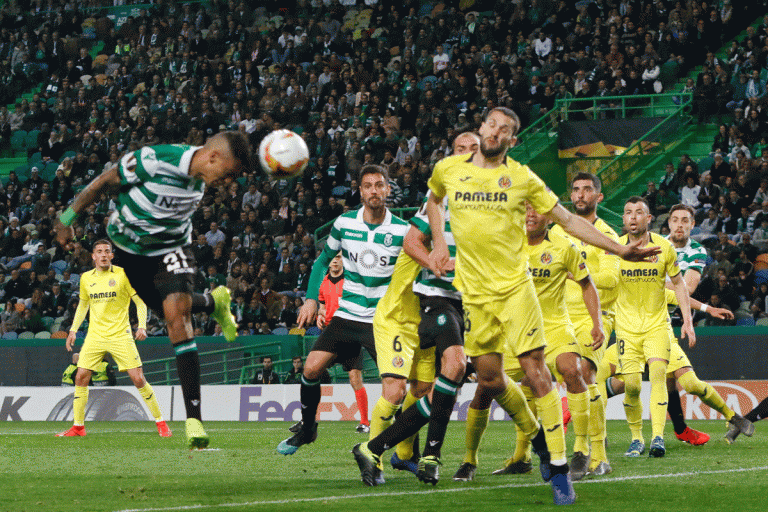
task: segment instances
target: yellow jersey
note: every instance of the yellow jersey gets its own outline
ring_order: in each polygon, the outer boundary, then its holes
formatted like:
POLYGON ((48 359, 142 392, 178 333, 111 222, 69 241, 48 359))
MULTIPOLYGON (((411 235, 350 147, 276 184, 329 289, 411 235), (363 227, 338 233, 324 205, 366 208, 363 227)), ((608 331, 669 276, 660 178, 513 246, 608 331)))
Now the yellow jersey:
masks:
POLYGON ((527 240, 524 224, 526 199, 540 214, 548 213, 557 204, 558 198, 529 168, 508 157, 501 166, 491 169, 481 168, 471 163, 472 156, 458 155, 442 159, 436 165, 427 185, 437 197, 448 197, 448 207, 451 213, 451 226, 457 249, 454 285, 462 294, 464 300, 469 301, 474 297, 491 297, 499 299, 509 294, 527 279, 527 260, 524 256, 527 240))
POLYGON ((85 318, 86 313, 90 310, 90 317, 87 338, 97 341, 109 341, 115 339, 132 338, 129 316, 129 301, 133 300, 136 305, 139 328, 146 328, 147 308, 144 302, 140 299, 131 285, 123 269, 113 265, 109 270, 103 271, 96 269, 83 273, 80 280, 80 298, 70 331, 77 331, 85 318))
MULTIPOLYGON (((673 245, 660 235, 649 232, 648 246, 659 246, 662 252, 655 256, 651 262, 632 262, 620 260, 619 292, 616 304, 616 317, 615 328, 618 333, 640 336, 656 328, 663 327, 669 323, 665 283, 667 276, 672 277, 680 273, 677 261, 677 255, 673 245)), ((619 243, 628 244, 628 234, 619 238, 619 243)))
MULTIPOLYGON (((558 225, 554 225, 552 231, 565 237, 575 244, 586 261, 592 279, 598 291, 602 311, 613 312, 618 292, 620 258, 602 249, 570 236, 558 225)), ((566 281, 566 302, 570 316, 590 316, 584 303, 581 287, 575 281, 566 281)), ((597 218, 593 224, 595 228, 614 241, 618 241, 619 237, 616 233, 604 220, 597 218)))
POLYGON ((388 324, 401 325, 410 323, 414 329, 418 327, 420 320, 420 308, 419 301, 413 292, 413 284, 422 267, 402 250, 396 261, 390 282, 383 297, 377 303, 373 321, 377 325, 383 326, 388 324))
POLYGON ((528 261, 529 272, 535 287, 543 315, 545 331, 560 326, 571 324, 565 298, 565 285, 569 271, 577 282, 589 276, 587 265, 581 253, 574 244, 564 237, 549 231, 542 242, 536 245, 527 245, 528 261))

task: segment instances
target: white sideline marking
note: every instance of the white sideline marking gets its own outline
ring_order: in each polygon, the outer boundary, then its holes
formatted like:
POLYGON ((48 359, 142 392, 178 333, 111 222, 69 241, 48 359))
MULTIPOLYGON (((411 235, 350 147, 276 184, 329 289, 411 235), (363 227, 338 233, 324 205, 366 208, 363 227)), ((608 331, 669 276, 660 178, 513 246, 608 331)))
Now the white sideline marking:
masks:
MULTIPOLYGON (((128 433, 152 433, 156 431, 155 430, 148 428, 135 429, 107 430, 87 430, 89 436, 103 434, 128 433)), ((39 435, 46 436, 54 434, 60 431, 51 431, 49 432, 4 432, 0 433, 0 437, 8 435, 31 436, 35 436, 39 435)), ((228 432, 253 432, 255 429, 243 428, 224 429, 210 428, 206 428, 206 432, 219 432, 223 433, 228 432)), ((267 427, 265 428, 260 428, 259 431, 287 431, 287 428, 267 427)))
MULTIPOLYGON (((393 497, 406 495, 423 494, 454 493, 493 490, 511 488, 524 488, 548 486, 550 483, 540 482, 535 483, 515 484, 509 484, 480 487, 459 487, 455 488, 414 491, 371 493, 341 496, 327 496, 308 498, 300 498, 266 501, 258 501, 238 503, 225 503, 205 505, 201 504, 160 508, 126 509, 115 512, 157 512, 210 509, 216 508, 241 507, 263 505, 278 505, 283 504, 334 501, 354 499, 366 499, 378 497, 393 497)), ((675 478, 691 476, 735 473, 768 470, 768 466, 760 466, 756 467, 708 471, 697 471, 651 475, 639 475, 577 481, 573 485, 599 484, 637 480, 657 479, 670 477, 675 478)))

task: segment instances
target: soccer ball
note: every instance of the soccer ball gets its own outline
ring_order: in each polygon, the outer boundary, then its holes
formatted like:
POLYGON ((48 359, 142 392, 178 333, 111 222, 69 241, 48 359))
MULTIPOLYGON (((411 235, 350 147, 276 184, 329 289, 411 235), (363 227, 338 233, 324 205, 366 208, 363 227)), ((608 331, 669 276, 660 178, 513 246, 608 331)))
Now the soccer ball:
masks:
POLYGON ((307 166, 309 159, 309 150, 301 136, 289 130, 282 129, 273 131, 262 140, 259 147, 259 158, 263 169, 274 179, 287 179, 302 173, 307 166))

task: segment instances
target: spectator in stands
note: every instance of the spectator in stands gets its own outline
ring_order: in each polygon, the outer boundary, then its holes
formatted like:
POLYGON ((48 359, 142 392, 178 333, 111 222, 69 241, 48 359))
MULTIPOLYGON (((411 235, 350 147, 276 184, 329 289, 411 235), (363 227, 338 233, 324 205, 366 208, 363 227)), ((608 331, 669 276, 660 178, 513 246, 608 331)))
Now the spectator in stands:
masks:
MULTIPOLYGON (((681 203, 687 206, 694 208, 694 210, 698 210, 701 204, 699 199, 699 195, 701 191, 701 187, 697 184, 694 176, 689 173, 686 179, 686 184, 681 191, 681 203)), ((689 170, 690 166, 688 166, 689 170)))
MULTIPOLYGON (((733 309, 727 303, 723 301, 720 293, 713 293, 710 297, 708 304, 711 307, 715 307, 727 309, 733 311, 733 309)), ((710 326, 726 326, 735 324, 735 320, 730 320, 720 319, 710 316, 708 316, 705 321, 705 325, 710 326)))
POLYGON ((301 384, 301 376, 302 376, 304 367, 302 359, 299 355, 292 358, 292 368, 285 377, 282 384, 301 384))
POLYGON ((251 384, 259 384, 261 385, 276 384, 280 383, 279 375, 273 370, 273 362, 271 356, 263 356, 261 361, 263 368, 257 372, 251 382, 251 384))

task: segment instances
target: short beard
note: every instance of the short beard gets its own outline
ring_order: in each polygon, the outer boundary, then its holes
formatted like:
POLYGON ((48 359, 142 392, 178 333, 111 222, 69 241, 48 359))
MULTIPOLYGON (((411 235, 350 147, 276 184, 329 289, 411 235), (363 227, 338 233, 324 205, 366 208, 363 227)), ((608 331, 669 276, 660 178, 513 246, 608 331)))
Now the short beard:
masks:
POLYGON ((508 148, 501 143, 497 149, 490 149, 486 146, 484 141, 481 141, 480 147, 480 151, 483 157, 487 159, 493 159, 506 152, 508 148))
POLYGON ((576 207, 574 204, 574 210, 577 215, 584 217, 588 216, 592 214, 596 211, 596 205, 588 205, 582 208, 576 207))
POLYGON ((680 243, 686 243, 688 239, 689 238, 683 235, 679 238, 676 237, 674 233, 670 233, 670 238, 673 242, 680 243))

